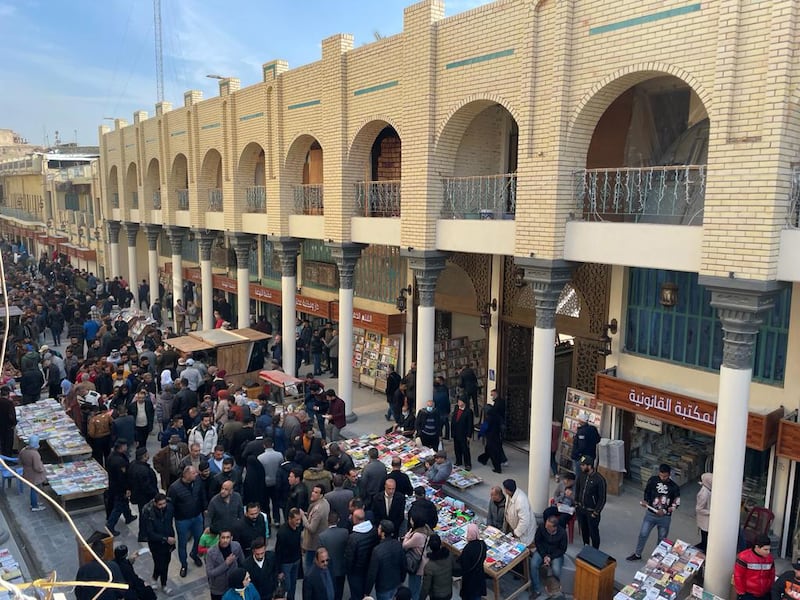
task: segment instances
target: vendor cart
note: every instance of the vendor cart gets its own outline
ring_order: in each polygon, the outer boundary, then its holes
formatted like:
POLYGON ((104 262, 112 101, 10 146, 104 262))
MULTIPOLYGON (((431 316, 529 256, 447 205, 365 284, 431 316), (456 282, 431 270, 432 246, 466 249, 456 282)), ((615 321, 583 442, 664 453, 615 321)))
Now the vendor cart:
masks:
POLYGON ((269 393, 271 400, 277 404, 290 404, 304 401, 304 380, 295 377, 282 371, 276 370, 262 370, 259 374, 259 378, 267 384, 270 388, 269 393))

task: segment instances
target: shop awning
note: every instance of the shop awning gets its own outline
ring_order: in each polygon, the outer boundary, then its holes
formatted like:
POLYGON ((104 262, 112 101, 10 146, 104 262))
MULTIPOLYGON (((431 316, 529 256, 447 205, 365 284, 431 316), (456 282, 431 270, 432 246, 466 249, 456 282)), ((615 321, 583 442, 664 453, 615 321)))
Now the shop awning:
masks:
POLYGON ((191 336, 182 336, 180 337, 166 339, 165 343, 182 352, 186 352, 205 351, 214 348, 214 345, 191 336))

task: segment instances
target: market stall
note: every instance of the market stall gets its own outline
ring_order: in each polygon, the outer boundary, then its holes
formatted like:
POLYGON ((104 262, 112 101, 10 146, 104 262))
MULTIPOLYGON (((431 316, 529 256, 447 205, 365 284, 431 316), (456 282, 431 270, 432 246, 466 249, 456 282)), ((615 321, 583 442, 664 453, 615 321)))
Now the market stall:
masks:
MULTIPOLYGON (((67 503, 87 498, 98 498, 102 507, 102 497, 108 486, 108 477, 104 468, 93 459, 88 459, 59 464, 52 464, 44 465, 48 483, 53 494, 63 509, 67 511, 67 503)), ((87 506, 83 506, 79 508, 71 507, 68 512, 72 515, 95 510, 100 507, 94 502, 87 506)))
POLYGON ((682 598, 687 596, 691 589, 695 575, 702 565, 705 559, 705 555, 695 547, 681 540, 677 540, 673 543, 668 540, 663 540, 656 547, 644 566, 635 573, 633 582, 625 586, 614 596, 614 600, 633 600, 637 598, 682 598))
POLYGON ((16 435, 19 441, 26 443, 32 435, 37 435, 61 462, 91 455, 91 450, 72 419, 67 415, 60 403, 50 397, 31 404, 16 407, 17 424, 15 430, 16 435))
POLYGON ((262 370, 259 374, 259 378, 269 386, 271 399, 277 404, 284 405, 286 402, 303 402, 303 390, 304 380, 293 376, 282 371, 274 370, 262 370))

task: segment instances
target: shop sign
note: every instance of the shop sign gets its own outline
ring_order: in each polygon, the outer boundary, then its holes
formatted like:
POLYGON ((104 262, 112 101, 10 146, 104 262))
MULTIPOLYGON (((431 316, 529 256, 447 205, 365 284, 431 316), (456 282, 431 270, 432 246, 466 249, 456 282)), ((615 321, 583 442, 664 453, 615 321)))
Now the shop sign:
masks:
POLYGON ((237 281, 231 278, 219 275, 213 275, 212 282, 213 280, 213 287, 216 289, 236 293, 238 288, 237 287, 237 281))
POLYGON ((298 312, 309 314, 323 318, 330 319, 330 302, 300 295, 296 295, 295 307, 298 312))
POLYGON ((276 290, 259 285, 250 283, 250 298, 257 301, 264 302, 280 306, 281 304, 281 291, 276 290))
MULTIPOLYGON (((718 412, 716 404, 687 396, 598 373, 596 377, 596 396, 598 401, 609 404, 628 411, 692 430, 711 436, 715 435, 718 412)), ((783 409, 779 408, 767 414, 748 413, 748 422, 746 446, 758 450, 764 450, 774 445, 777 439, 779 422, 783 414, 783 409)))
MULTIPOLYGON (((201 272, 200 268, 187 267, 183 267, 183 276, 185 280, 190 281, 196 284, 200 285, 202 281, 201 272)), ((167 263, 171 267, 171 263, 167 263)))
POLYGON ((661 420, 655 419, 645 415, 637 414, 635 416, 634 425, 639 428, 645 429, 651 431, 661 434, 663 431, 663 423, 661 420))
MULTIPOLYGON (((353 326, 388 335, 400 334, 404 332, 405 323, 403 314, 388 314, 365 310, 365 309, 354 308, 353 313, 353 326)), ((338 302, 331 302, 331 319, 335 322, 339 322, 340 319, 338 302)))

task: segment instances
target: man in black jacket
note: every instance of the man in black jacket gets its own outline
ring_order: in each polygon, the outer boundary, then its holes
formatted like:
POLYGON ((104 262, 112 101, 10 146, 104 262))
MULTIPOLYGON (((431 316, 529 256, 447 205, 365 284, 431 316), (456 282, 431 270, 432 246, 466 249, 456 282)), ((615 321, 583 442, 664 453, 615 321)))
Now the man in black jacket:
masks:
POLYGON ((419 485, 414 491, 415 500, 409 508, 408 515, 409 521, 413 520, 414 523, 427 524, 432 530, 435 529, 438 523, 438 512, 435 505, 431 501, 426 498, 425 488, 419 485))
POLYGON ((303 587, 303 600, 334 600, 335 597, 333 579, 330 569, 328 568, 330 563, 329 554, 326 548, 321 547, 316 550, 314 562, 313 566, 305 576, 303 587))
MULTIPOLYGON (((75 600, 93 600, 99 592, 103 592, 98 596, 96 600, 112 600, 124 598, 125 590, 108 588, 104 590, 93 586, 75 586, 75 600)), ((80 567, 75 577, 75 581, 95 582, 108 581, 108 573, 97 560, 91 560, 80 567)), ((118 567, 113 561, 108 561, 107 565, 112 574, 112 581, 116 583, 124 583, 124 579, 118 567)), ((103 540, 97 540, 90 546, 95 554, 102 558, 105 548, 103 540)))
POLYGON ((577 480, 575 498, 577 517, 585 546, 590 543, 596 549, 600 547, 599 524, 602 510, 606 502, 606 482, 603 476, 594 470, 594 457, 586 456, 581 459, 581 473, 577 480))
POLYGON ((576 476, 580 473, 580 460, 584 455, 596 460, 597 454, 596 448, 601 439, 597 428, 589 423, 587 418, 583 418, 581 424, 577 429, 573 438, 573 448, 571 458, 573 459, 574 469, 576 476))
POLYGON ((478 392, 479 384, 477 376, 471 365, 465 365, 461 370, 459 374, 459 380, 458 385, 462 391, 461 397, 465 398, 465 401, 472 400, 472 406, 474 414, 479 413, 478 400, 478 392))
POLYGON ((174 511, 171 503, 163 493, 158 493, 153 500, 144 507, 142 518, 145 528, 146 539, 153 559, 153 570, 152 579, 160 579, 161 589, 169 596, 173 592, 167 585, 168 570, 172 551, 176 542, 175 533, 173 525, 174 511))
POLYGON ((394 399, 395 393, 399 387, 402 379, 400 375, 395 370, 395 365, 389 365, 389 372, 387 376, 385 394, 388 407, 385 417, 387 421, 391 421, 394 417, 392 404, 394 399))
POLYGON ((472 470, 471 460, 470 441, 474 434, 474 415, 471 409, 467 406, 464 397, 457 398, 457 406, 451 417, 451 433, 454 445, 455 461, 455 466, 458 467, 463 465, 466 470, 472 470))
POLYGON ((668 536, 673 512, 680 506, 680 488, 670 477, 672 468, 666 464, 661 464, 657 475, 650 477, 645 487, 643 499, 639 504, 646 509, 637 543, 636 550, 625 559, 631 561, 640 560, 648 537, 653 528, 657 526, 657 544, 668 536))
POLYGON ((106 462, 109 483, 107 492, 109 511, 108 519, 106 525, 109 531, 115 536, 121 535, 115 528, 119 517, 124 515, 126 524, 129 524, 138 518, 131 514, 129 503, 130 489, 128 475, 129 460, 127 454, 127 441, 119 437, 115 442, 113 451, 106 462))
POLYGON ((263 537, 258 537, 253 540, 251 546, 252 553, 244 562, 243 566, 250 575, 250 581, 256 589, 261 599, 272 599, 274 591, 277 573, 276 558, 275 553, 271 551, 267 551, 266 542, 263 537))
POLYGON ((352 598, 363 598, 365 591, 366 577, 373 549, 378 540, 376 531, 371 522, 367 520, 363 509, 357 509, 352 513, 353 527, 345 551, 345 559, 347 578, 352 598))
POLYGON ((386 475, 386 479, 393 479, 396 484, 396 490, 404 496, 411 496, 414 492, 409 476, 401 470, 402 464, 401 460, 398 456, 392 457, 391 466, 391 471, 386 475))
MULTIPOLYGON (((141 516, 145 505, 153 499, 158 492, 158 487, 156 474, 152 467, 148 464, 149 456, 146 447, 141 447, 136 450, 136 461, 128 467, 128 476, 130 492, 130 500, 137 505, 139 516, 141 516)), ((139 528, 139 532, 137 541, 142 542, 146 542, 145 526, 140 518, 139 528)))
MULTIPOLYGON (((342 600, 344 584, 346 575, 346 566, 344 558, 347 544, 349 537, 349 531, 344 527, 338 525, 341 520, 337 511, 331 509, 328 516, 328 528, 321 532, 319 536, 320 547, 324 547, 328 550, 330 559, 329 568, 333 576, 334 588, 334 600, 342 600)), ((326 494, 325 498, 328 499, 330 494, 326 494)))
POLYGON ((378 536, 380 541, 373 551, 369 566, 364 593, 369 594, 374 585, 376 594, 383 597, 393 597, 398 587, 402 584, 406 574, 405 555, 401 542, 395 538, 394 524, 387 520, 382 520, 378 527, 378 536))
POLYGON ((173 502, 175 521, 178 537, 178 553, 181 564, 180 576, 185 577, 187 573, 187 557, 186 544, 191 534, 193 538, 193 546, 190 554, 197 567, 202 567, 203 563, 198 554, 198 543, 203 531, 203 512, 206 504, 205 497, 205 489, 201 482, 197 481, 198 471, 192 466, 185 466, 182 472, 181 478, 170 486, 167 496, 173 502))
POLYGON ((402 523, 404 519, 406 496, 397 490, 395 480, 387 478, 384 484, 384 493, 375 497, 372 504, 373 516, 372 523, 376 525, 386 518, 393 523, 395 532, 399 532, 402 523))
POLYGON ((302 520, 300 509, 294 508, 288 511, 286 521, 280 526, 276 535, 276 543, 275 550, 277 566, 283 575, 288 598, 294 598, 297 577, 299 570, 302 551, 301 546, 301 531, 300 524, 302 520))
POLYGON ((41 396, 41 390, 45 383, 44 377, 41 371, 37 368, 33 368, 23 371, 20 381, 20 389, 22 396, 22 404, 24 405, 33 403, 39 400, 41 396))
POLYGON ((233 532, 234 538, 241 546, 245 557, 249 557, 253 551, 253 545, 258 538, 263 542, 265 538, 269 537, 268 526, 264 515, 258 502, 251 502, 246 505, 243 518, 239 519, 233 532))

